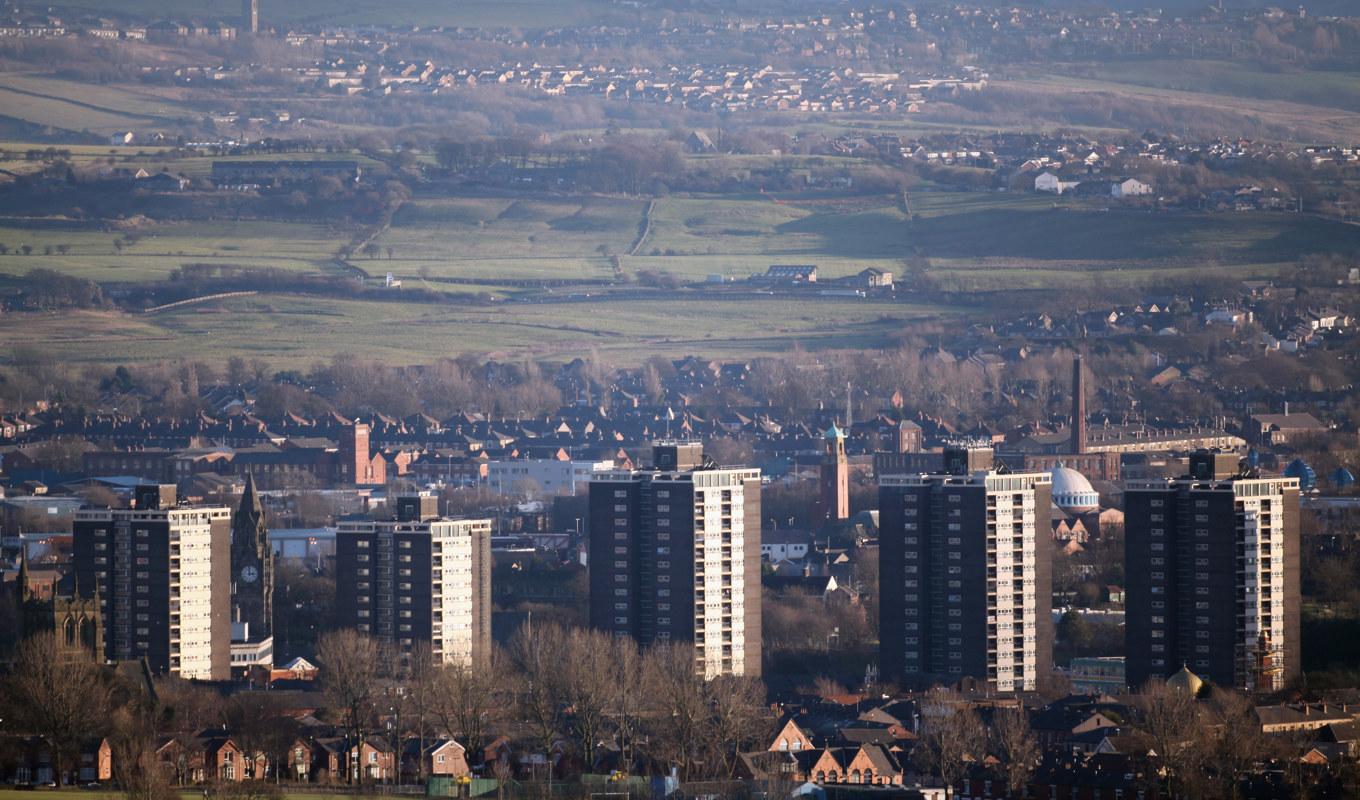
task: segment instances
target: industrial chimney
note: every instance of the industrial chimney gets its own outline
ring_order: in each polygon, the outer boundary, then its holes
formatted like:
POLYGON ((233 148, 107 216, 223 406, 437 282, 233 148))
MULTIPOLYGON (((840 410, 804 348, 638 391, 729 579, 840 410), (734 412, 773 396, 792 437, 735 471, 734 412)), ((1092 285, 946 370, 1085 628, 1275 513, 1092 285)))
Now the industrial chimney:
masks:
POLYGON ((1087 442, 1087 420, 1083 370, 1083 360, 1081 355, 1077 354, 1074 358, 1073 367, 1072 390, 1072 417, 1070 429, 1071 433, 1070 449, 1073 454, 1082 454, 1086 452, 1087 442))

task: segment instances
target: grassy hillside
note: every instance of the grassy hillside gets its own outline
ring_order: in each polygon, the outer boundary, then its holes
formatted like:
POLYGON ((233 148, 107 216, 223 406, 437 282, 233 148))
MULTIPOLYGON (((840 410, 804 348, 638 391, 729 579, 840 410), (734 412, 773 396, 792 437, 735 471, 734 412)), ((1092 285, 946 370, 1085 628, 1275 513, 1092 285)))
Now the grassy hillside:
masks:
POLYGON ((111 363, 182 358, 222 361, 229 355, 260 356, 281 367, 302 367, 346 352, 398 363, 421 363, 466 352, 506 358, 526 355, 571 357, 597 351, 623 362, 635 362, 655 353, 740 357, 785 350, 795 341, 809 348, 879 346, 906 321, 941 313, 939 309, 826 298, 715 300, 699 297, 680 297, 475 306, 348 301, 286 295, 261 295, 152 314, 83 311, 48 315, 7 315, 0 318, 0 342, 7 348, 22 341, 52 356, 76 363, 111 363))
MULTIPOLYGON (((367 0, 262 0, 261 16, 263 25, 283 25, 307 22, 324 22, 332 24, 367 24, 490 27, 543 27, 587 22, 610 6, 603 0, 571 0, 564 2, 549 0, 386 0, 379 2, 367 0)), ((73 0, 70 6, 108 13, 135 15, 155 19, 171 15, 183 18, 239 18, 240 0, 179 0, 170 7, 162 0, 73 0)))
POLYGON ((1100 64, 1067 65, 1063 72, 1110 82, 1187 92, 1215 94, 1262 100, 1281 100, 1360 112, 1360 75, 1352 72, 1299 70, 1266 70, 1260 64, 1204 60, 1174 60, 1151 59, 1100 64))

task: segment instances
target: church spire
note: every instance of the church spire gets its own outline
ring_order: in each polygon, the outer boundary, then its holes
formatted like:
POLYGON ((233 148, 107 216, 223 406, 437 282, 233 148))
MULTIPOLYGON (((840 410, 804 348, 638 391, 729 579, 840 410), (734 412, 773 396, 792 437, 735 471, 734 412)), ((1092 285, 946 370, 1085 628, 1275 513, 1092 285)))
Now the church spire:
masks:
POLYGON ((252 472, 247 472, 246 483, 237 512, 238 515, 247 516, 257 520, 263 518, 264 512, 255 484, 252 472))

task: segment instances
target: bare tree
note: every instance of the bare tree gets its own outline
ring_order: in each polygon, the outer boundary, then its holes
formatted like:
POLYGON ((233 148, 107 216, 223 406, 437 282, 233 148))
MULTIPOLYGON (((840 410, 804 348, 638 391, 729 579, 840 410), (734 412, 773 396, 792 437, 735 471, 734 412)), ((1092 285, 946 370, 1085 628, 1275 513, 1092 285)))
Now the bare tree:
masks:
POLYGON ((77 763, 81 742, 106 729, 110 707, 110 690, 92 657, 62 652, 54 632, 42 632, 26 639, 18 648, 12 673, 8 681, 8 707, 27 728, 45 739, 50 750, 54 780, 60 785, 67 765, 77 763))
MULTIPOLYGON (((361 748, 376 713, 376 696, 382 671, 381 649, 375 640, 352 629, 345 629, 323 635, 318 642, 317 655, 322 671, 322 685, 330 705, 342 712, 343 725, 349 737, 349 746, 361 748)), ((347 782, 354 780, 354 770, 347 770, 347 782)), ((363 771, 359 770, 358 781, 363 782, 363 771)))
POLYGON ((756 678, 725 676, 713 679, 706 684, 711 704, 711 733, 708 738, 713 750, 712 762, 718 778, 732 777, 737 764, 738 754, 747 750, 770 735, 771 717, 764 705, 766 692, 763 682, 756 678))
POLYGON ((495 677, 498 673, 496 666, 501 657, 493 653, 493 669, 484 670, 458 665, 448 665, 438 668, 436 676, 436 688, 431 697, 430 712, 434 723, 446 734, 459 738, 471 758, 481 753, 486 744, 486 732, 498 712, 497 683, 495 677))
POLYGON ((1040 750, 1029 724, 1026 711, 1022 707, 1017 709, 997 709, 994 714, 992 724, 994 748, 1003 760, 1009 789, 1013 795, 1019 795, 1024 789, 1040 754, 1040 750))
POLYGON ((585 766, 589 769, 593 768, 596 748, 605 731, 609 712, 617 688, 614 678, 614 650, 612 637, 600 631, 575 629, 565 635, 565 659, 561 666, 563 683, 563 700, 570 708, 569 730, 573 735, 585 766))
POLYGON ((256 769, 260 762, 278 758, 281 754, 285 756, 296 731, 292 721, 284 715, 276 696, 259 690, 234 694, 223 708, 224 721, 243 751, 245 776, 257 780, 263 779, 266 775, 256 769))
POLYGON ((1218 771, 1222 785, 1219 794, 1224 797, 1236 799, 1242 796, 1242 782, 1258 762, 1271 758, 1277 742, 1264 733, 1250 697, 1241 693, 1216 687, 1209 701, 1209 708, 1214 724, 1208 731, 1213 738, 1210 756, 1218 771))
POLYGON ((647 685, 647 659, 633 638, 616 638, 612 644, 613 663, 611 669, 615 687, 612 712, 622 763, 626 769, 631 769, 636 741, 639 737, 644 719, 650 707, 650 698, 647 685))
POLYGON ((977 714, 968 702, 951 691, 936 687, 926 694, 920 703, 921 723, 921 737, 912 753, 918 767, 928 773, 940 776, 949 795, 964 775, 969 761, 980 759, 982 755, 978 748, 986 746, 986 730, 977 714))
POLYGON ((688 779, 702 770, 702 755, 707 745, 706 737, 710 730, 709 719, 711 712, 708 695, 701 678, 696 675, 695 655, 692 647, 672 644, 655 646, 646 653, 650 666, 648 677, 649 692, 656 703, 650 734, 659 755, 678 769, 682 779, 688 779))
POLYGON ((561 671, 563 667, 566 648, 564 631, 557 626, 543 625, 532 631, 527 624, 515 634, 509 645, 508 655, 517 672, 518 678, 515 707, 518 719, 529 728, 545 759, 545 781, 550 782, 553 770, 552 755, 557 740, 564 728, 563 684, 561 671))
POLYGON ((1199 756, 1197 739, 1198 713, 1195 697, 1183 690, 1170 686, 1163 681, 1154 680, 1147 683, 1140 692, 1142 709, 1141 729, 1148 739, 1150 746, 1165 767, 1162 771, 1165 790, 1171 795, 1184 778, 1193 772, 1199 756))
POLYGON ((156 723, 165 711, 157 696, 142 692, 140 687, 134 688, 128 683, 115 683, 112 712, 109 718, 112 774, 128 800, 177 800, 178 794, 172 786, 172 775, 158 759, 155 751, 157 734, 156 723))
MULTIPOLYGON (((419 779, 423 783, 427 777, 424 755, 435 711, 440 684, 441 671, 428 642, 417 642, 405 659, 401 679, 405 689, 404 696, 408 730, 415 730, 418 742, 417 762, 419 779)), ((400 754, 400 738, 403 731, 397 730, 398 751, 400 754)))

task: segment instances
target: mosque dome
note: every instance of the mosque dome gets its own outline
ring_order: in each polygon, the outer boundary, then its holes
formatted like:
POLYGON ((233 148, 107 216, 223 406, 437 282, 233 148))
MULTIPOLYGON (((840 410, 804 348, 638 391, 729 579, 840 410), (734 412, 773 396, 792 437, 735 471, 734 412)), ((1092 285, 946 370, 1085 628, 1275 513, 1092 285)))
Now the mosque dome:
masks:
POLYGON ((1099 506, 1099 496, 1087 479, 1075 470, 1061 465, 1051 470, 1052 492, 1053 502, 1062 510, 1074 513, 1085 513, 1097 510, 1099 506))
POLYGON ((1202 679, 1183 665, 1179 671, 1166 680, 1166 685, 1173 689, 1187 692, 1192 698, 1198 695, 1204 684, 1202 679))

